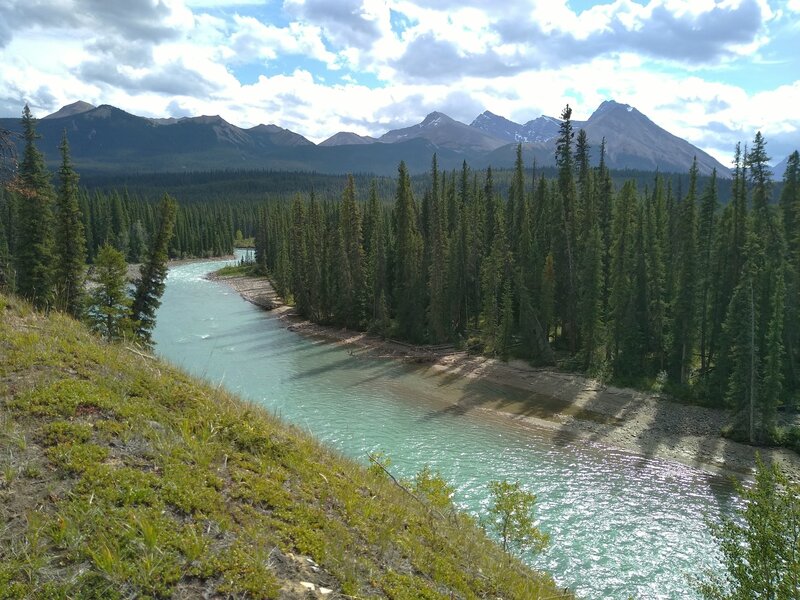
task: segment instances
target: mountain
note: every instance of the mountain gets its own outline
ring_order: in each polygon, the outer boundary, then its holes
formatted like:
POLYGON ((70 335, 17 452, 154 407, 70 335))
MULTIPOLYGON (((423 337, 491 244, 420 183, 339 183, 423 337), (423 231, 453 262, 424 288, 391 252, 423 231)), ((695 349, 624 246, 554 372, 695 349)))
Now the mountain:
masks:
POLYGON ((710 174, 714 168, 721 174, 729 174, 729 169, 711 156, 688 142, 666 131, 632 106, 611 101, 604 101, 582 126, 586 131, 590 144, 597 150, 603 138, 606 142, 607 163, 613 168, 625 168, 647 170, 675 171, 680 172, 685 171, 691 166, 693 158, 697 158, 699 173, 710 174))
POLYGON ((361 145, 374 143, 378 140, 370 136, 362 136, 352 132, 339 132, 319 143, 319 146, 324 147, 351 145, 361 145))
POLYGON ((75 115, 86 112, 97 107, 84 101, 77 101, 75 102, 64 106, 54 113, 53 113, 42 118, 45 119, 56 119, 75 115))
MULTIPOLYGON (((730 173, 730 169, 705 152, 662 128, 632 106, 611 101, 604 101, 586 121, 573 121, 573 130, 585 129, 590 144, 592 163, 597 164, 600 146, 604 138, 606 145, 606 162, 611 169, 631 169, 668 172, 687 172, 693 160, 697 156, 699 173, 709 175, 715 167, 719 175, 724 176, 730 173)), ((551 166, 555 164, 555 148, 560 120, 549 117, 540 117, 523 125, 519 125, 488 113, 484 113, 476 121, 483 130, 489 129, 497 135, 502 130, 510 131, 513 124, 517 126, 515 143, 495 150, 487 155, 484 160, 486 164, 505 166, 514 162, 517 143, 523 142, 523 154, 526 162, 536 161, 541 166, 551 166)))
POLYGON ((395 143, 417 138, 423 138, 440 147, 471 155, 489 152, 504 145, 505 140, 457 121, 440 112, 432 112, 420 123, 406 128, 389 131, 378 139, 383 143, 395 143))
POLYGON ((301 135, 273 124, 265 125, 262 124, 244 131, 251 134, 254 140, 266 141, 270 144, 278 146, 313 146, 313 143, 301 135))
POLYGON ((508 142, 519 143, 544 143, 556 137, 558 133, 561 121, 552 117, 542 116, 521 125, 489 111, 485 111, 472 122, 470 126, 490 135, 508 142))
MULTIPOLYGON (((74 162, 84 172, 171 172, 230 169, 312 170, 321 173, 355 172, 394 175, 400 161, 404 159, 412 172, 428 171, 432 154, 436 152, 441 169, 459 168, 465 159, 476 169, 490 165, 501 168, 514 166, 517 143, 522 143, 526 164, 553 165, 556 139, 561 121, 544 115, 521 125, 486 110, 468 125, 439 112, 432 112, 416 125, 387 132, 378 139, 341 131, 317 146, 298 133, 270 124, 244 129, 225 121, 220 115, 174 118, 150 118, 137 116, 109 105, 93 106, 84 102, 75 102, 40 120, 38 130, 42 138, 38 144, 52 167, 57 166, 62 132, 67 131, 74 162)), ((716 167, 721 176, 729 173, 728 169, 704 152, 661 128, 633 107, 607 100, 584 122, 574 122, 575 129, 585 128, 592 148, 592 162, 596 164, 601 140, 606 139, 606 161, 612 169, 638 169, 685 173, 696 155, 701 173, 709 173, 716 167)), ((19 132, 21 127, 18 119, 0 119, 0 127, 19 132)))
POLYGON ((773 167, 771 167, 774 179, 782 179, 786 170, 788 164, 789 156, 786 156, 785 158, 773 167))
MULTIPOLYGON (((317 146, 299 134, 275 125, 259 125, 245 130, 229 123, 218 115, 162 119, 140 117, 109 105, 103 105, 82 112, 58 111, 64 116, 41 119, 36 126, 41 138, 37 143, 51 168, 56 169, 59 163, 59 145, 63 130, 67 131, 73 160, 78 170, 88 174, 127 172, 174 172, 231 169, 262 169, 318 172, 323 173, 374 173, 380 175, 395 175, 400 162, 404 160, 413 173, 429 170, 432 155, 437 152, 442 168, 453 169, 461 166, 464 155, 456 151, 440 147, 421 136, 391 144, 384 143, 332 146, 317 146)), ((19 119, 0 119, 0 127, 19 132, 21 128, 19 119)))

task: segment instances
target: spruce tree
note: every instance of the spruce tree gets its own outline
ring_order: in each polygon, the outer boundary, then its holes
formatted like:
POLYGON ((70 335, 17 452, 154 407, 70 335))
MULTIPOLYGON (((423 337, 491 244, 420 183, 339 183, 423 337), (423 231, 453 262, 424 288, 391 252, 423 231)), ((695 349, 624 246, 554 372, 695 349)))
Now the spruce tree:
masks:
POLYGON ((88 315, 91 327, 107 340, 122 339, 130 329, 129 312, 131 301, 126 289, 126 276, 127 266, 124 255, 109 244, 104 244, 98 252, 92 272, 92 279, 96 286, 92 289, 88 310, 88 315))
POLYGON ((345 260, 346 276, 349 282, 348 296, 345 300, 348 304, 344 320, 348 327, 357 328, 361 325, 364 317, 364 306, 366 294, 364 287, 364 252, 363 248, 361 214, 356 201, 355 182, 350 174, 343 196, 340 214, 340 223, 345 260))
POLYGON ((145 263, 141 265, 140 276, 135 283, 135 290, 131 310, 131 318, 136 336, 146 345, 150 345, 152 340, 152 331, 155 326, 156 312, 160 304, 160 299, 164 291, 167 272, 168 250, 174 227, 177 208, 177 204, 172 198, 165 194, 160 204, 157 227, 154 233, 149 254, 145 263))
POLYGON ((687 383, 694 356, 695 340, 695 313, 697 281, 697 207, 696 190, 698 171, 697 162, 695 157, 690 173, 689 193, 679 206, 680 222, 675 261, 677 273, 673 298, 672 325, 671 323, 672 341, 670 355, 670 373, 674 381, 683 384, 687 383))
POLYGON ((713 316, 711 302, 715 282, 715 269, 712 261, 714 242, 716 234, 716 216, 718 205, 717 196, 716 169, 712 173, 711 179, 703 194, 700 203, 697 244, 698 270, 698 304, 700 368, 701 375, 705 375, 709 366, 710 345, 709 340, 711 325, 711 320, 713 316))
POLYGON ((59 172, 60 180, 56 202, 55 251, 54 287, 57 307, 76 317, 81 317, 85 307, 84 281, 86 256, 86 245, 82 220, 78 200, 78 177, 72 166, 66 131, 64 132, 61 144, 62 162, 59 172))
POLYGON ((423 251, 422 240, 417 224, 417 213, 409 176, 405 163, 401 162, 398 171, 398 180, 395 201, 394 217, 396 246, 394 268, 395 272, 394 279, 395 302, 398 332, 400 336, 413 341, 421 341, 424 329, 424 316, 422 266, 423 251))
POLYGON ((561 316, 569 350, 574 353, 577 349, 578 338, 577 307, 578 292, 577 273, 578 258, 577 253, 577 192, 574 177, 574 163, 572 151, 573 130, 571 120, 572 109, 567 105, 561 115, 562 121, 556 145, 556 165, 558 169, 558 197, 560 224, 558 231, 559 236, 555 254, 558 282, 556 303, 561 316))
POLYGON ((46 168, 43 156, 35 146, 35 141, 38 137, 35 130, 35 121, 27 104, 23 111, 22 123, 25 146, 22 160, 19 166, 19 178, 18 227, 14 253, 16 274, 16 288, 18 293, 40 308, 48 307, 53 300, 52 287, 53 239, 52 206, 54 196, 49 173, 46 168))

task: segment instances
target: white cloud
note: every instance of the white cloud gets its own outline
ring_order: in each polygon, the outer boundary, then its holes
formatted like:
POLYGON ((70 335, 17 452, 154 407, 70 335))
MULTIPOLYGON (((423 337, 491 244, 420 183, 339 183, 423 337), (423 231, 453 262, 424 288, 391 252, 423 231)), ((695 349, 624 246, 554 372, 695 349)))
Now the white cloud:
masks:
MULTIPOLYGON (((485 108, 523 123, 542 114, 557 115, 567 101, 575 108, 575 119, 585 119, 604 100, 611 98, 634 105, 664 128, 695 143, 727 163, 734 141, 751 139, 757 127, 776 139, 777 155, 800 128, 794 107, 800 106, 799 83, 790 80, 770 91, 750 94, 742 87, 704 80, 692 74, 692 66, 723 60, 734 66, 768 42, 770 19, 779 19, 762 0, 741 0, 726 2, 675 0, 618 0, 575 13, 565 1, 529 0, 502 5, 490 0, 349 0, 333 3, 322 0, 285 0, 287 26, 264 22, 242 9, 242 0, 175 0, 143 6, 111 2, 91 11, 108 0, 41 0, 37 5, 55 12, 34 16, 35 27, 19 28, 5 43, 0 25, 0 112, 16 117, 27 99, 40 116, 76 99, 109 104, 146 116, 217 114, 242 127, 272 122, 319 141, 342 129, 372 135, 420 121, 428 111, 442 110, 467 123, 485 108), (262 64, 278 70, 287 57, 312 57, 326 66, 316 73, 298 69, 243 84, 234 75, 238 68, 262 64), (406 24, 400 34, 391 30, 390 9, 403 16, 406 24), (668 27, 673 38, 657 39, 657 27, 668 27), (371 78, 380 82, 376 89, 356 83, 371 78)), ((14 0, 0 9, 0 22, 16 23, 21 15, 30 15, 32 5, 14 0)))

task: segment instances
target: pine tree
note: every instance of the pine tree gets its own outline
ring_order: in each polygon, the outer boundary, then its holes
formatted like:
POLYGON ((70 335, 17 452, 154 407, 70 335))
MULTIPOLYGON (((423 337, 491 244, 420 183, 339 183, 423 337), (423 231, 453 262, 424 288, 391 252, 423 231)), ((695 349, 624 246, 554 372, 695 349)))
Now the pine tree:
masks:
POLYGON ((52 216, 53 190, 43 156, 35 146, 35 141, 38 137, 35 130, 35 120, 26 104, 23 113, 22 123, 25 148, 22 161, 19 166, 19 178, 18 227, 14 253, 16 273, 16 288, 18 293, 40 308, 48 306, 52 300, 53 230, 52 216))
POLYGON ((576 237, 577 231, 577 192, 574 179, 574 165, 572 151, 573 130, 571 120, 572 109, 567 105, 561 115, 562 121, 556 147, 556 163, 558 170, 558 196, 560 221, 558 251, 555 255, 556 263, 556 272, 559 277, 557 291, 557 305, 560 311, 569 349, 574 353, 577 349, 578 338, 577 309, 578 288, 577 279, 577 268, 578 262, 576 237))
POLYGON ((394 253, 395 259, 395 274, 394 279, 395 301, 398 334, 406 339, 418 342, 422 339, 424 328, 422 262, 423 246, 417 223, 417 213, 410 182, 410 178, 404 162, 399 165, 394 215, 396 248, 394 253))
POLYGON ((615 373, 625 375, 634 375, 635 365, 639 358, 636 353, 638 342, 638 337, 634 321, 636 308, 635 283, 637 268, 637 257, 635 253, 637 230, 637 208, 635 183, 628 181, 622 188, 615 204, 612 228, 612 239, 608 327, 609 342, 608 346, 615 373))
POLYGON ((428 222, 429 266, 427 276, 429 301, 427 314, 430 334, 435 342, 441 342, 448 338, 450 328, 448 319, 449 309, 447 302, 447 276, 448 270, 447 265, 448 253, 445 218, 442 199, 439 191, 438 180, 438 169, 435 154, 432 169, 433 186, 430 193, 428 222))
POLYGON ((160 204, 158 222, 152 241, 152 245, 146 261, 141 267, 140 276, 137 280, 131 310, 131 320, 134 324, 134 330, 137 337, 146 345, 151 345, 153 327, 155 327, 156 312, 160 304, 160 299, 164 291, 167 273, 168 249, 173 232, 177 208, 175 201, 165 194, 160 204))
POLYGON ((784 328, 784 342, 786 358, 786 382, 788 390, 793 391, 800 387, 800 154, 796 151, 790 155, 784 175, 780 203, 787 246, 786 305, 784 328))
POLYGON ((349 283, 347 293, 348 297, 344 299, 348 304, 344 320, 347 327, 358 328, 364 320, 364 306, 366 294, 364 287, 364 252, 363 248, 361 216, 355 197, 355 183, 352 175, 350 175, 343 195, 340 216, 343 248, 346 261, 347 279, 349 283))
POLYGON ((291 287, 294 303, 300 315, 310 316, 310 302, 308 280, 308 257, 305 231, 307 226, 305 206, 303 201, 299 194, 292 200, 291 212, 292 218, 290 244, 290 254, 292 266, 291 271, 291 287))
POLYGON ((83 225, 78 202, 77 175, 72 167, 66 131, 64 132, 61 144, 62 164, 59 171, 60 179, 56 205, 55 252, 54 286, 56 298, 56 307, 78 318, 83 314, 85 301, 84 283, 86 255, 86 246, 83 225))
POLYGON ((716 216, 718 205, 717 196, 716 169, 712 173, 711 179, 701 198, 699 214, 697 245, 698 267, 697 271, 699 288, 698 306, 699 334, 700 369, 702 376, 706 373, 709 367, 710 346, 708 342, 711 327, 712 311, 711 301, 715 280, 715 271, 712 259, 712 255, 716 230, 716 216))
POLYGON ((126 290, 126 276, 127 266, 124 255, 109 244, 104 244, 98 252, 93 269, 92 279, 96 285, 92 291, 88 311, 89 320, 93 329, 108 340, 119 339, 123 338, 130 328, 130 324, 128 320, 131 301, 126 290))
POLYGON ((670 373, 674 381, 683 384, 687 383, 694 355, 695 339, 695 313, 697 282, 697 223, 696 190, 698 171, 696 158, 690 171, 689 193, 680 205, 680 230, 675 259, 678 272, 672 307, 672 346, 670 352, 670 373))

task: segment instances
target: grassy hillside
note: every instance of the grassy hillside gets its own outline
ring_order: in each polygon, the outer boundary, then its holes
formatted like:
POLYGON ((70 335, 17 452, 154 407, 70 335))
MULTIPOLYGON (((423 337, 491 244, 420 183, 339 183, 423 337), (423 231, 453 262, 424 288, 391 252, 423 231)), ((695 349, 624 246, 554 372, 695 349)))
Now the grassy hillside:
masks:
POLYGON ((552 580, 505 556, 468 517, 438 514, 397 487, 392 481, 326 449, 304 433, 286 425, 260 409, 202 383, 176 369, 123 346, 102 344, 79 324, 63 316, 44 317, 17 300, 0 295, 0 524, 0 598, 130 598, 134 597, 215 598, 570 598, 556 589, 552 580))

